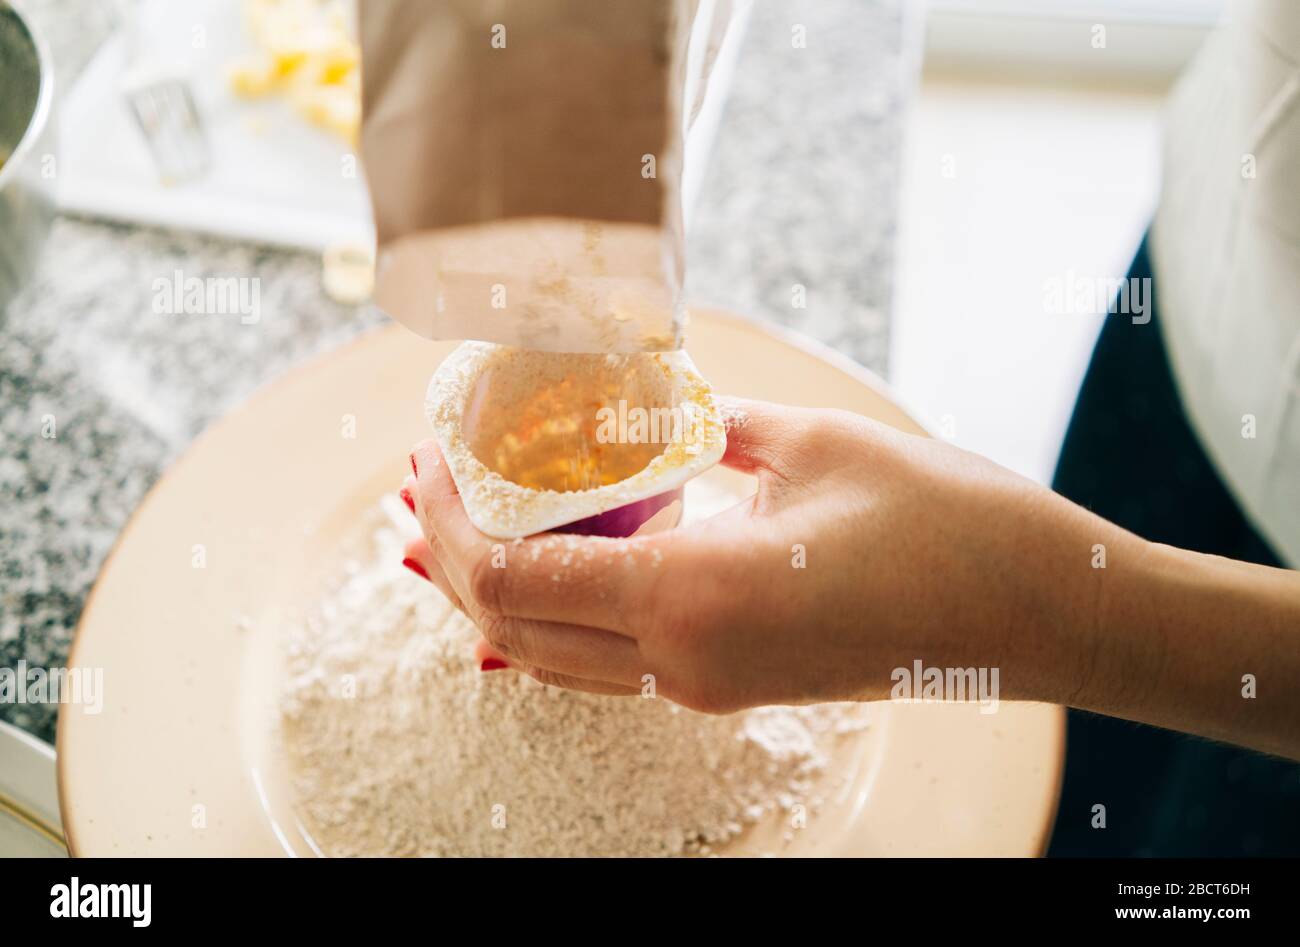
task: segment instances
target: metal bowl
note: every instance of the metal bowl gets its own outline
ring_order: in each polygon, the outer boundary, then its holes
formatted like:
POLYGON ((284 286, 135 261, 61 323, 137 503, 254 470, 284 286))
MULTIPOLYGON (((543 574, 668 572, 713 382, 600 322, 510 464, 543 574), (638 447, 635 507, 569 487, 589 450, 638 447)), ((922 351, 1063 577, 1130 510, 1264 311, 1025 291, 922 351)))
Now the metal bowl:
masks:
POLYGON ((53 69, 48 51, 27 20, 9 4, 0 0, 0 121, 0 309, 4 308, 31 275, 54 216, 53 188, 55 183, 54 126, 51 117, 53 93, 53 69))

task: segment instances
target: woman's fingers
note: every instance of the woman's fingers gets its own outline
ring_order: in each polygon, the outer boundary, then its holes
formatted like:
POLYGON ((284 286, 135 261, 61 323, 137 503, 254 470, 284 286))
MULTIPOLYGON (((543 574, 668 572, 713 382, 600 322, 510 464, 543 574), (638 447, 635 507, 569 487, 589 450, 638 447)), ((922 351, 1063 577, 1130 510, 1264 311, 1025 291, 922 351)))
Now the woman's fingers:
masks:
POLYGON ((408 542, 405 547, 403 563, 410 571, 432 583, 456 608, 464 612, 465 608, 459 596, 445 574, 441 565, 433 554, 425 540, 418 537, 408 542))
MULTIPOLYGON (((623 624, 628 617, 623 611, 649 580, 647 574, 655 570, 657 550, 632 542, 552 535, 511 543, 493 542, 470 523, 445 463, 434 442, 424 442, 413 453, 416 481, 406 483, 428 541, 414 541, 406 551, 414 561, 440 565, 439 574, 426 565, 432 581, 436 573, 462 601, 493 651, 512 666, 544 682, 602 693, 636 693, 646 672, 635 640, 609 628, 623 624)), ((480 660, 500 660, 485 653, 480 660)))
POLYGON ((607 681, 593 680, 526 664, 521 667, 512 664, 509 658, 494 648, 484 639, 480 639, 475 648, 474 659, 480 663, 480 667, 484 672, 509 668, 521 671, 541 683, 596 694, 615 696, 634 696, 641 693, 641 688, 607 681))
MULTIPOLYGON (((630 638, 597 629, 579 628, 530 620, 484 615, 485 630, 508 651, 494 646, 486 637, 476 644, 474 656, 484 671, 510 667, 518 669, 542 682, 600 694, 638 694, 639 676, 636 671, 636 645, 630 638), (625 679, 627 684, 614 683, 625 679)), ((426 541, 422 538, 409 541, 404 550, 404 565, 436 586, 462 612, 465 608, 426 541)))
MULTIPOLYGON (((582 677, 549 668, 520 662, 504 654, 492 646, 486 639, 480 638, 475 647, 474 657, 483 672, 502 670, 513 670, 526 674, 541 684, 606 696, 638 696, 641 692, 641 687, 582 677)), ((592 630, 584 629, 586 633, 592 630)))
POLYGON ((561 688, 608 696, 622 696, 626 697, 637 696, 642 692, 639 688, 604 682, 576 678, 542 669, 529 667, 523 669, 528 675, 543 684, 561 688))
POLYGON ((589 627, 487 614, 479 619, 480 630, 491 647, 505 658, 510 665, 530 672, 539 669, 564 676, 635 687, 640 686, 642 676, 647 672, 635 641, 618 633, 589 627))
POLYGON ((410 457, 415 483, 413 494, 414 511, 430 543, 436 548, 449 542, 462 554, 490 551, 493 541, 475 528, 466 513, 456 485, 435 441, 426 439, 415 446, 410 457))
POLYGON ((509 666, 509 661, 507 657, 496 650, 484 639, 480 637, 476 643, 474 651, 474 659, 480 663, 481 670, 487 671, 509 666))
POLYGON ((748 399, 721 397, 717 399, 727 423, 727 446, 722 462, 726 466, 764 478, 771 473, 784 480, 788 474, 788 460, 800 443, 807 425, 801 409, 748 399))
POLYGON ((472 612, 558 622, 629 632, 653 601, 664 544, 659 536, 625 540, 570 535, 548 534, 521 540, 491 540, 471 524, 450 474, 434 441, 419 443, 412 456, 418 473, 413 500, 425 534, 449 581, 472 612))

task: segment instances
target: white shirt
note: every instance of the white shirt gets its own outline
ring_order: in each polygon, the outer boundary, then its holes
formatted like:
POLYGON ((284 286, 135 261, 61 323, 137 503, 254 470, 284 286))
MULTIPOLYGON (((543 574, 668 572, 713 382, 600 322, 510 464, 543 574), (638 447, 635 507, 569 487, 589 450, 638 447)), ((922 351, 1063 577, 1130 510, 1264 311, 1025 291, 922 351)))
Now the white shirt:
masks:
POLYGON ((1163 332, 1182 399, 1206 450, 1252 523, 1291 567, 1300 566, 1300 0, 1237 0, 1229 10, 1230 22, 1211 39, 1173 91, 1169 110, 1161 201, 1153 227, 1151 244, 1163 332))

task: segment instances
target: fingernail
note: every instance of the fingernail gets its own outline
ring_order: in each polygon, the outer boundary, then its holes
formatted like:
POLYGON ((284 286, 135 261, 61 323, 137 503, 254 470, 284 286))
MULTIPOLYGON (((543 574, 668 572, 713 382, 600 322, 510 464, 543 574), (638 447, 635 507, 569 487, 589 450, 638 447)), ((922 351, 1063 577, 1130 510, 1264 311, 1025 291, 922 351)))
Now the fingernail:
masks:
POLYGON ((401 498, 407 506, 411 513, 415 514, 415 507, 413 497, 407 488, 404 487, 400 489, 399 494, 401 498))
POLYGON ((427 572, 419 562, 410 558, 405 558, 402 564, 414 573, 427 580, 429 576, 427 572))
POLYGON ((495 658, 490 657, 482 660, 480 670, 485 672, 509 667, 505 662, 495 658))
POLYGON ((414 452, 409 455, 410 464, 412 469, 413 474, 418 478, 418 470, 414 452))

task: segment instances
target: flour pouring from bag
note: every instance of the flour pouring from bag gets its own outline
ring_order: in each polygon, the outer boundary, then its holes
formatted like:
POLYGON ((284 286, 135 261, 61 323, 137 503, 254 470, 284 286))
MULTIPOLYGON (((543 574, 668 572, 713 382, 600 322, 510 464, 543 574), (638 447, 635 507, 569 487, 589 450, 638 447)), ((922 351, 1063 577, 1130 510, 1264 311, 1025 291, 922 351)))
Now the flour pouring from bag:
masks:
POLYGON ((622 353, 676 350, 684 342, 684 231, 723 94, 722 84, 742 33, 746 0, 389 0, 360 3, 363 86, 362 149, 377 233, 376 305, 422 336, 440 339, 472 339, 549 352, 622 353))

